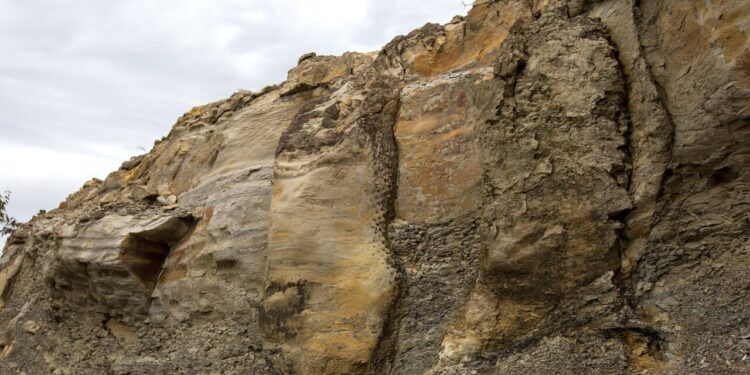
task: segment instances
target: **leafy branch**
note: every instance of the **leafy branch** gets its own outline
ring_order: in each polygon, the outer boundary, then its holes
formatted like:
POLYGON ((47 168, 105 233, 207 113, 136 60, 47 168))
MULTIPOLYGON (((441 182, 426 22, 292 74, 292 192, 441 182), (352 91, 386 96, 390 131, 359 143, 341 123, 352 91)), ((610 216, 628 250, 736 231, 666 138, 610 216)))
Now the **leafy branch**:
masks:
POLYGON ((7 207, 10 197, 10 191, 6 191, 0 195, 0 236, 5 236, 10 234, 18 227, 20 223, 14 218, 8 215, 7 211, 7 207))

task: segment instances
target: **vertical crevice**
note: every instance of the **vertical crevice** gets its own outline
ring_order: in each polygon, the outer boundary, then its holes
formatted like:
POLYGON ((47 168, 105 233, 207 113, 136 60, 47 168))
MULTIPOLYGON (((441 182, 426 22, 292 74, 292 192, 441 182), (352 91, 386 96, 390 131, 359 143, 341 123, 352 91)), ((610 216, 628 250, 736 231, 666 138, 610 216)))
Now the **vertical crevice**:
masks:
POLYGON ((622 149, 630 166, 627 171, 628 176, 627 191, 633 203, 632 209, 609 215, 623 226, 618 230, 620 266, 612 279, 617 288, 623 315, 621 319, 630 322, 626 326, 616 329, 615 336, 621 341, 627 357, 626 366, 632 371, 644 371, 661 367, 665 339, 656 329, 641 321, 634 313, 638 304, 634 298, 632 274, 636 268, 639 260, 646 248, 657 213, 657 209, 672 158, 672 149, 674 142, 674 124, 666 102, 666 94, 654 76, 643 46, 637 1, 625 0, 620 4, 625 7, 628 19, 624 25, 622 20, 609 20, 621 29, 609 31, 632 36, 632 40, 617 39, 625 45, 619 45, 610 37, 610 44, 616 49, 619 68, 623 81, 625 95, 623 105, 627 118, 627 129, 623 134, 625 144, 622 149))
POLYGON ((384 321, 383 326, 368 367, 367 373, 378 373, 385 374, 389 372, 393 362, 400 323, 399 313, 405 287, 405 273, 403 267, 396 259, 389 232, 389 228, 396 217, 398 186, 399 151, 395 133, 395 127, 400 113, 402 88, 400 83, 399 88, 395 98, 388 102, 384 108, 384 112, 389 117, 381 135, 380 142, 376 140, 374 156, 377 164, 381 164, 380 168, 376 168, 376 174, 381 173, 387 177, 384 186, 380 187, 384 195, 382 201, 383 219, 381 228, 391 267, 396 271, 394 299, 388 309, 384 321))
POLYGON ((643 32, 642 27, 643 23, 639 0, 631 0, 631 10, 632 22, 635 28, 637 48, 637 62, 643 63, 643 71, 648 81, 653 84, 656 90, 655 100, 660 106, 664 114, 668 131, 666 150, 667 157, 665 170, 660 181, 658 192, 655 199, 657 201, 663 195, 664 185, 667 175, 671 173, 675 143, 676 131, 674 119, 669 107, 669 103, 668 96, 665 89, 653 73, 653 69, 648 60, 646 51, 642 42, 643 38, 643 32))
POLYGON ((633 207, 621 222, 624 226, 620 231, 622 249, 620 254, 621 266, 617 273, 616 282, 624 285, 636 266, 641 253, 647 241, 656 216, 656 209, 671 161, 674 141, 674 126, 667 105, 664 91, 655 78, 646 58, 646 53, 641 42, 642 38, 637 1, 624 0, 618 4, 626 14, 626 21, 607 15, 602 21, 610 30, 610 43, 617 51, 617 59, 625 87, 625 101, 627 112, 627 129, 623 134, 626 143, 621 149, 626 153, 629 165, 628 170, 627 190, 633 202, 633 207), (624 34, 632 37, 623 39, 624 34))
MULTIPOLYGON (((617 148, 623 153, 623 165, 614 167, 617 169, 611 172, 613 178, 627 191, 632 202, 634 198, 634 174, 636 165, 634 160, 636 151, 633 143, 634 123, 630 106, 632 102, 631 92, 635 89, 630 77, 626 73, 624 65, 622 51, 608 34, 607 39, 610 45, 614 49, 614 53, 622 86, 622 98, 610 98, 610 103, 614 100, 618 108, 618 114, 610 118, 620 127, 620 131, 624 144, 617 148)), ((620 227, 617 231, 617 240, 612 251, 616 252, 621 264, 615 271, 614 283, 620 283, 623 259, 629 242, 628 234, 628 217, 636 207, 632 207, 621 211, 608 213, 608 219, 619 223, 620 227)))

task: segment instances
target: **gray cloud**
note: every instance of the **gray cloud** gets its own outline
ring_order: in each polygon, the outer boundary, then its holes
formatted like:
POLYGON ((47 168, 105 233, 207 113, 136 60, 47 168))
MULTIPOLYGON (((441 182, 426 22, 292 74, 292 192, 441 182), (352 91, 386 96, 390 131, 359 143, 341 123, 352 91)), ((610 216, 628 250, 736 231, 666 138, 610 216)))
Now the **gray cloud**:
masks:
POLYGON ((91 177, 103 177, 131 155, 140 153, 139 147, 150 148, 154 140, 166 134, 176 118, 191 107, 222 98, 239 89, 257 90, 266 85, 280 82, 302 53, 313 51, 323 54, 340 54, 348 50, 366 51, 375 50, 397 35, 406 33, 427 22, 447 22, 452 16, 466 11, 460 0, 219 0, 126 0, 112 1, 90 0, 0 0, 0 134, 0 157, 4 164, 0 171, 0 190, 9 189, 13 192, 9 213, 25 221, 38 210, 52 208, 91 177))

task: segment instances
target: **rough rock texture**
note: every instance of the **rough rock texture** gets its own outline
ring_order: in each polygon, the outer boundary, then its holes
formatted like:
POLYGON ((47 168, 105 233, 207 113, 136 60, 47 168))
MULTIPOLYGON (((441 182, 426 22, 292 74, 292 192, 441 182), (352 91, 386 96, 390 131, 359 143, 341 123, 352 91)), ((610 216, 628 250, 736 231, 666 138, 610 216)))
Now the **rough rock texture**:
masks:
POLYGON ((484 0, 447 25, 428 24, 370 54, 348 53, 340 57, 305 54, 283 84, 190 110, 148 154, 132 158, 102 181, 91 180, 53 211, 40 214, 12 234, 0 261, 0 374, 750 374, 750 129, 750 2, 681 0, 484 0))

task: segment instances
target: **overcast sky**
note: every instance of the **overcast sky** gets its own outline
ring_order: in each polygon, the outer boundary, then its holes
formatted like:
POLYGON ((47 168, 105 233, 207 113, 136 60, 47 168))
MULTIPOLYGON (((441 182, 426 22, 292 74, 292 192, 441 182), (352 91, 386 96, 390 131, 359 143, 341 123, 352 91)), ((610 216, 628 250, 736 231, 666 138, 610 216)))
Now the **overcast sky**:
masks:
POLYGON ((428 22, 448 22, 453 16, 468 11, 458 0, 31 0, 0 0, 0 190, 9 189, 12 193, 9 213, 25 222, 40 209, 52 209, 91 177, 103 178, 123 161, 150 148, 154 140, 166 134, 177 117, 192 107, 226 97, 238 89, 257 90, 269 84, 281 82, 301 54, 312 51, 323 54, 376 50, 397 35, 406 33, 428 22))

